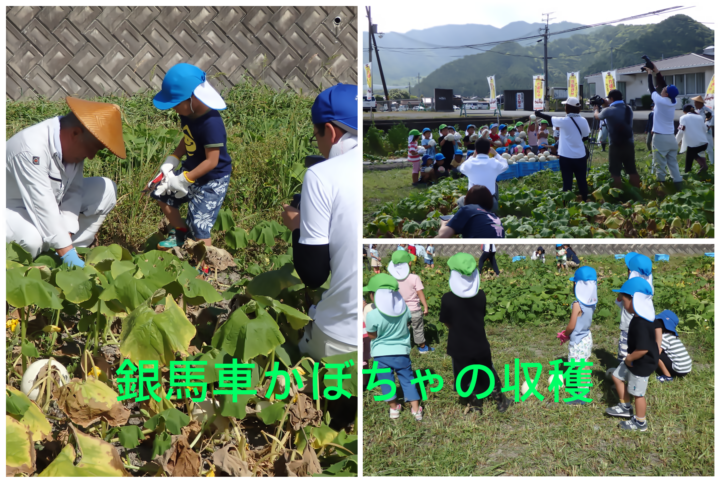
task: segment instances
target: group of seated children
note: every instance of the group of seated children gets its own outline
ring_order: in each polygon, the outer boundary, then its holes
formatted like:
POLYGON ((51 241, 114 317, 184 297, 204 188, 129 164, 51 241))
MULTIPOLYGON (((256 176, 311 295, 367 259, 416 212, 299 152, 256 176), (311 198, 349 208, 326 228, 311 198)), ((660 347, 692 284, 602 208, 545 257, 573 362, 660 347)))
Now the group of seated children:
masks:
MULTIPOLYGON (((617 292, 616 304, 620 307, 620 335, 618 345, 618 367, 609 371, 620 400, 618 404, 606 409, 606 415, 627 419, 618 424, 623 430, 646 431, 648 424, 646 416, 647 403, 645 397, 651 373, 657 372, 656 378, 661 384, 686 375, 691 371, 692 361, 677 332, 679 318, 671 311, 665 310, 656 315, 653 300, 652 261, 644 255, 632 252, 625 256, 628 278, 617 292)), ((365 345, 364 360, 373 359, 379 368, 390 369, 367 386, 371 389, 380 384, 384 395, 391 392, 397 374, 405 401, 411 403, 411 413, 418 420, 422 420, 423 412, 418 391, 411 382, 413 377, 409 323, 422 353, 430 352, 420 331, 424 328, 422 317, 427 313, 420 278, 410 273, 411 255, 405 251, 397 250, 387 268, 391 275, 381 273, 372 277, 364 289, 373 304, 366 307, 365 329, 370 346, 365 345), (424 311, 419 309, 418 300, 423 304, 424 311)), ((448 326, 447 353, 451 358, 456 391, 462 391, 468 402, 465 412, 482 410, 482 402, 477 399, 476 394, 489 391, 499 411, 504 412, 513 402, 503 394, 500 379, 493 365, 490 347, 485 330, 484 317, 487 309, 485 293, 480 288, 480 277, 474 256, 459 252, 448 260, 447 265, 450 270, 449 291, 442 296, 439 321, 448 326), (470 375, 457 379, 470 365, 481 365, 485 374, 479 373, 472 396, 465 395, 470 388, 470 375), (494 378, 494 388, 490 388, 490 378, 494 378)), ((570 306, 570 319, 565 329, 556 334, 562 343, 569 342, 568 361, 587 362, 592 355, 593 341, 591 329, 593 315, 598 305, 597 274, 594 268, 583 265, 571 278, 575 300, 570 306)), ((386 400, 390 406, 390 418, 399 418, 401 407, 398 395, 386 400)), ((573 406, 590 405, 589 391, 583 396, 563 402, 573 406)), ((545 250, 539 247, 535 252, 540 259, 545 250)))

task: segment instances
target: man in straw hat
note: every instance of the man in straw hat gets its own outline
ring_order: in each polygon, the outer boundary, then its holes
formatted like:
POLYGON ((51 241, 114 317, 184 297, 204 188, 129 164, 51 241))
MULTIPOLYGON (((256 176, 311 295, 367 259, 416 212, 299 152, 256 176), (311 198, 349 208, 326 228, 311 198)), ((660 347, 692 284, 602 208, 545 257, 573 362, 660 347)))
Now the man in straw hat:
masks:
POLYGON ((123 160, 126 156, 121 123, 121 112, 118 105, 65 97, 71 112, 64 116, 52 118, 18 132, 6 143, 6 242, 16 242, 35 257, 51 248, 55 249, 66 265, 83 267, 84 263, 78 256, 75 246, 87 247, 91 245, 105 218, 116 204, 116 185, 112 180, 102 177, 83 177, 84 159, 93 159, 100 150, 106 148, 123 160))

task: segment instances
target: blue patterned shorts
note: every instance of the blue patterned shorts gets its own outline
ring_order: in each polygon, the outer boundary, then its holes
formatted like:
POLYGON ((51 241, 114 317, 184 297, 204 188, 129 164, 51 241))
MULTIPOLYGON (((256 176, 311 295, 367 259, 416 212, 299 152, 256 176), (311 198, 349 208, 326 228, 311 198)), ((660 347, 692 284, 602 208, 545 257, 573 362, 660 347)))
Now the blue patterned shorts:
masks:
MULTIPOLYGON (((178 199, 172 194, 159 196, 152 192, 151 197, 175 208, 189 202, 189 209, 186 222, 192 235, 197 239, 211 239, 211 232, 228 190, 230 174, 220 178, 211 180, 204 184, 199 185, 196 183, 189 186, 187 196, 178 199)), ((182 168, 176 175, 180 175, 186 170, 182 168)))

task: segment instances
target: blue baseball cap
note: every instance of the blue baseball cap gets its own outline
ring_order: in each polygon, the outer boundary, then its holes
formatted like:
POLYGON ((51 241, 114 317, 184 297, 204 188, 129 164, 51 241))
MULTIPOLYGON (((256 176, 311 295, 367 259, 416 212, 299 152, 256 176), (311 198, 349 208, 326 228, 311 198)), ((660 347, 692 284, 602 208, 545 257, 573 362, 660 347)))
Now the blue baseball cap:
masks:
POLYGON ((490 129, 495 128, 499 127, 497 126, 499 125, 494 123, 490 125, 490 129))
POLYGON ((422 131, 422 133, 428 132, 431 132, 431 129, 426 127, 426 129, 425 127, 422 131))
POLYGON ((632 271, 640 273, 641 275, 648 276, 652 274, 652 263, 651 259, 644 255, 640 254, 635 254, 628 263, 628 268, 632 271))
POLYGON ((506 149, 506 147, 499 147, 501 148, 497 148, 496 151, 498 154, 502 154, 505 153, 506 149))
POLYGON ((311 110, 313 124, 319 124, 332 123, 343 129, 357 136, 357 129, 358 117, 357 113, 358 103, 358 89, 357 85, 348 85, 340 83, 321 92, 316 98, 311 110))
POLYGON ((527 145, 523 147, 523 151, 530 149, 531 149, 531 146, 529 145, 527 145))
POLYGON ((542 143, 538 145, 539 150, 540 149, 543 148, 547 148, 550 146, 546 143, 542 143))
POLYGON ((430 159, 430 155, 426 154, 424 156, 423 154, 422 161, 425 162, 430 159))
POLYGON ((653 295, 653 290, 649 283, 644 279, 639 277, 635 277, 626 281, 620 289, 614 289, 611 291, 615 292, 622 293, 633 296, 637 293, 642 293, 646 295, 653 295))
POLYGON ((456 149, 455 151, 455 155, 462 155, 465 153, 460 149, 456 149))
POLYGON ((679 92, 678 88, 674 85, 669 85, 667 88, 667 92, 669 97, 672 101, 672 103, 676 103, 676 98, 679 93, 679 92))
POLYGON ((500 124, 499 126, 499 130, 502 130, 508 127, 507 126, 506 124, 500 124))
POLYGON ((676 330, 679 323, 679 319, 675 313, 669 310, 664 310, 657 315, 656 318, 662 320, 665 328, 673 333, 677 336, 679 336, 676 330))
POLYGON ((467 126, 466 129, 467 130, 472 127, 472 128, 476 128, 476 126, 472 124, 471 124, 467 126))
POLYGON ((437 153, 435 156, 435 160, 438 161, 446 159, 442 153, 437 153))
POLYGON ((597 274, 594 268, 589 266, 582 266, 576 270, 575 275, 568 280, 575 282, 582 281, 597 281, 597 274))
POLYGON ((185 63, 178 63, 168 70, 162 82, 162 89, 153 97, 153 103, 155 107, 161 110, 166 110, 172 108, 191 97, 196 88, 205 82, 205 74, 199 67, 185 63))
POLYGON ((562 244, 556 244, 556 249, 557 247, 561 247, 564 245, 562 244))

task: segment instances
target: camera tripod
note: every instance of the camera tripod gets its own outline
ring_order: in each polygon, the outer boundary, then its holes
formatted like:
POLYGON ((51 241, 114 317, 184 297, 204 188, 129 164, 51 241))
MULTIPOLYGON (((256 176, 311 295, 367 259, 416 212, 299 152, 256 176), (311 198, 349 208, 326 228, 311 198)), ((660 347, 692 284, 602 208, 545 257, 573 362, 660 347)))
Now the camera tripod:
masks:
POLYGON ((593 116, 592 121, 590 135, 586 138, 588 138, 588 142, 587 146, 588 150, 587 169, 587 174, 589 174, 592 162, 594 150, 597 144, 597 135, 600 128, 600 121, 593 116))

